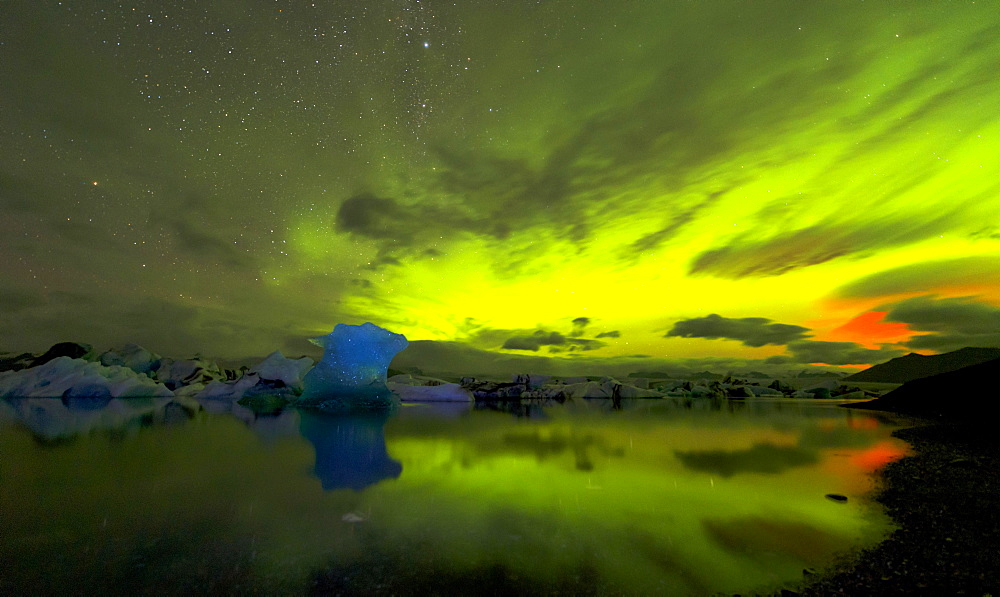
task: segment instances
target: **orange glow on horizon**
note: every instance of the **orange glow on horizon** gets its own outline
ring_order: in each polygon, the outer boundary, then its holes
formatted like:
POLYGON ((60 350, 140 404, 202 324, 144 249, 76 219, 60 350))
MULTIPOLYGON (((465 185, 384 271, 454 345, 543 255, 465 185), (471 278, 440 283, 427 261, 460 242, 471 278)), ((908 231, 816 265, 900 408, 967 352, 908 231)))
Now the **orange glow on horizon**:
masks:
POLYGON ((892 323, 883 321, 887 311, 868 311, 857 316, 840 326, 831 330, 823 339, 833 341, 844 341, 855 342, 867 348, 877 348, 881 344, 892 344, 904 342, 910 339, 915 333, 904 323, 892 323))

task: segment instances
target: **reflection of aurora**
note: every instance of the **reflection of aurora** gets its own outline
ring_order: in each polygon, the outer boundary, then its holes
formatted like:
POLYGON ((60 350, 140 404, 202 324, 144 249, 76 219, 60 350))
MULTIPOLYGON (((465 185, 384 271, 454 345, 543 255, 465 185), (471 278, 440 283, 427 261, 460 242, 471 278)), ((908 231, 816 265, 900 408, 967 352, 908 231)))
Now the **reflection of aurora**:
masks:
MULTIPOLYGON (((871 486, 868 470, 902 453, 888 426, 869 416, 813 403, 758 403, 732 411, 685 409, 685 401, 624 401, 622 412, 605 412, 603 403, 580 402, 547 408, 544 418, 517 418, 505 413, 471 410, 460 416, 438 416, 431 409, 405 408, 389 419, 328 416, 311 412, 288 412, 300 422, 279 435, 255 432, 274 418, 250 420, 204 413, 179 425, 163 425, 164 416, 152 411, 149 425, 127 435, 81 431, 74 441, 41 448, 19 427, 1 423, 0 504, 9 523, 0 553, 14 574, 47 574, 56 589, 79 583, 72 566, 53 567, 47 548, 66 554, 83 553, 85 545, 109 554, 101 573, 94 571, 89 587, 134 573, 127 545, 141 546, 147 535, 188 537, 142 571, 143 579, 157 578, 157 566, 213 554, 239 562, 244 580, 276 592, 296 592, 315 580, 353 578, 354 589, 365 589, 365 570, 377 570, 398 582, 433 583, 437 579, 474 579, 485 570, 506 571, 535 587, 563 587, 576 574, 609 591, 694 593, 737 592, 799 579, 802 568, 822 565, 833 552, 878 539, 887 522, 860 498, 871 486), (678 453, 732 454, 737 464, 721 472, 685 467, 678 453), (759 444, 800 455, 763 468, 748 461, 759 444), (848 495, 846 505, 823 499, 828 492, 848 495), (25 540, 50 535, 52 543, 25 540)), ((0 423, 18 420, 16 410, 0 410, 0 423)), ((168 577, 179 584, 187 573, 171 567, 168 577)))

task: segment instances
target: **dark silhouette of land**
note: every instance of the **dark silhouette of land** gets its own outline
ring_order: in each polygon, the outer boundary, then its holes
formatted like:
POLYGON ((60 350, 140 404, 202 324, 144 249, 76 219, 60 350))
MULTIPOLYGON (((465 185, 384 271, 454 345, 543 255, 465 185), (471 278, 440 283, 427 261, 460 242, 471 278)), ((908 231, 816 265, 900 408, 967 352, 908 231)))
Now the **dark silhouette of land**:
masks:
POLYGON ((948 372, 1000 358, 1000 348, 967 347, 951 352, 930 356, 913 353, 876 365, 845 378, 845 381, 862 382, 904 383, 917 379, 948 372))
MULTIPOLYGON (((883 483, 876 499, 900 527, 883 542, 810 579, 799 593, 805 595, 987 595, 1000 593, 1000 558, 996 558, 1000 525, 1000 437, 996 433, 992 406, 996 399, 1000 357, 958 369, 907 381, 902 386, 872 401, 848 406, 895 412, 916 417, 916 426, 899 430, 892 434, 912 444, 913 454, 886 466, 881 472, 883 483)), ((986 354, 997 349, 965 349, 939 357, 960 358, 986 354)), ((894 360, 908 364, 934 358, 909 356, 894 360)), ((947 363, 945 359, 930 362, 947 363)))
POLYGON ((934 418, 957 420, 981 420, 991 412, 996 400, 998 376, 1000 372, 1000 358, 943 373, 912 380, 878 398, 868 402, 854 405, 854 407, 889 411, 934 418))

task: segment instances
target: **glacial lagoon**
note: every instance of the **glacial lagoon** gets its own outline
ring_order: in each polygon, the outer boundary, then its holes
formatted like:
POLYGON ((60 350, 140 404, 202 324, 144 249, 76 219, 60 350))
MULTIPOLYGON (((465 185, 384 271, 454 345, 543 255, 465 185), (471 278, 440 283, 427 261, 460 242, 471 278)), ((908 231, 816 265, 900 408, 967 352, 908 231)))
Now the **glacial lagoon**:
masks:
POLYGON ((876 468, 906 453, 906 444, 889 436, 897 423, 877 413, 840 408, 837 401, 776 399, 724 400, 623 400, 617 409, 611 400, 406 405, 386 415, 332 415, 292 409, 251 410, 229 401, 161 399, 7 399, 0 402, 0 593, 94 593, 429 594, 726 594, 776 590, 802 582, 803 570, 818 569, 860 547, 876 543, 892 529, 890 521, 870 497, 876 468))

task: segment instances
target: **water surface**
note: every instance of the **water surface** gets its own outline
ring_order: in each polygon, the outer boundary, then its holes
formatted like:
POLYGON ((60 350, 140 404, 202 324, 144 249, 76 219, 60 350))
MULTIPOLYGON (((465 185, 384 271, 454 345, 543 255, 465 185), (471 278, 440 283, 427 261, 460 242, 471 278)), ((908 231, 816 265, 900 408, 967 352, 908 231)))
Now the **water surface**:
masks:
POLYGON ((894 427, 871 413, 852 411, 827 401, 763 400, 734 401, 626 400, 619 411, 608 401, 578 401, 566 404, 506 403, 490 408, 448 405, 406 405, 391 415, 337 416, 290 409, 256 413, 228 401, 14 399, 0 402, 0 592, 222 592, 543 593, 713 594, 771 590, 801 581, 803 569, 823 566, 837 555, 877 541, 890 530, 888 519, 867 497, 876 467, 903 454, 905 444, 889 436, 894 427), (847 502, 830 500, 828 493, 847 496, 847 502))

